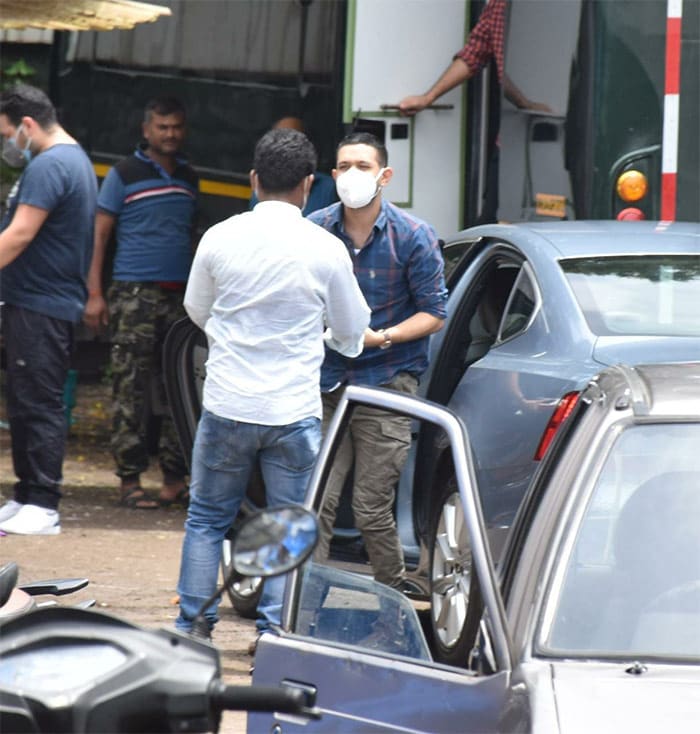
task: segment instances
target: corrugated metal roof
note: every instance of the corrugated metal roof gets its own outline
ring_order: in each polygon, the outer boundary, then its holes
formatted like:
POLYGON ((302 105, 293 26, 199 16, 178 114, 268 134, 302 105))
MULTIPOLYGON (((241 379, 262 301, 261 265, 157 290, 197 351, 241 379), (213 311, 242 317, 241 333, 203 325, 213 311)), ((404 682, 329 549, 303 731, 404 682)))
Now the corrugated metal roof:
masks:
POLYGON ((165 6, 127 0, 0 0, 0 28, 7 29, 37 28, 57 30, 107 30, 132 28, 139 23, 152 22, 163 16, 171 15, 170 9, 165 6))
POLYGON ((53 41, 53 30, 43 29, 37 29, 31 28, 18 30, 14 29, 4 30, 0 27, 0 43, 4 42, 23 43, 42 43, 51 44, 53 41))

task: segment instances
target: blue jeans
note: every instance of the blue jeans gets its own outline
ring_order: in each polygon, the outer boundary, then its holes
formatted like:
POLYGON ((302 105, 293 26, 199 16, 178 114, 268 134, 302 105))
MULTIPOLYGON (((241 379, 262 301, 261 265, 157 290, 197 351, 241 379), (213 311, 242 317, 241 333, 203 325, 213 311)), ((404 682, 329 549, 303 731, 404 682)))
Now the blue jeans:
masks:
MULTIPOLYGON (((237 514, 244 497, 255 461, 259 456, 268 506, 303 502, 308 482, 320 445, 321 435, 319 418, 310 417, 285 426, 270 426, 227 420, 204 409, 197 428, 193 451, 188 515, 186 520, 178 591, 180 598, 180 613, 176 621, 176 628, 190 632, 193 621, 203 604, 216 589, 223 539, 237 514)), ((258 629, 263 630, 280 622, 285 580, 285 576, 266 579, 258 610, 258 629)), ((211 629, 218 620, 218 600, 207 608, 204 615, 211 629)))

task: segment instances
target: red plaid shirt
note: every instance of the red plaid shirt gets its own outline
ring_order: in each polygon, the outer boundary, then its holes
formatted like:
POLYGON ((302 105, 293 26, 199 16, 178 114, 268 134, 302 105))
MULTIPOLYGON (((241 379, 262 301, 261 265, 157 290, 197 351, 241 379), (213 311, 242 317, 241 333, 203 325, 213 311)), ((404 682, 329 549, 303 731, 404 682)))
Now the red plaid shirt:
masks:
POLYGON ((504 64, 504 39, 506 0, 491 0, 482 11, 476 24, 470 33, 467 43, 461 51, 456 54, 454 58, 460 58, 465 61, 473 74, 478 73, 489 61, 492 56, 496 59, 499 83, 503 84, 504 64))

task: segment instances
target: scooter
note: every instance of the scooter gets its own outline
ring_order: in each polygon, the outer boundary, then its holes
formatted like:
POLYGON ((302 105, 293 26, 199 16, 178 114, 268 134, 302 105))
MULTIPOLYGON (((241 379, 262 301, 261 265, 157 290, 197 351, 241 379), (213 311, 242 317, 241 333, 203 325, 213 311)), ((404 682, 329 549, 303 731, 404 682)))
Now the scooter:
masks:
MULTIPOLYGON (((273 712, 319 717, 306 691, 291 685, 276 687, 226 685, 222 680, 219 652, 208 642, 172 629, 148 630, 102 612, 59 606, 34 610, 0 622, 0 728, 1 732, 101 733, 218 732, 222 710, 273 712)), ((301 506, 291 505, 263 510, 251 516, 241 527, 233 548, 233 568, 240 575, 267 577, 286 573, 302 564, 311 555, 319 534, 315 515, 301 506)), ((202 606, 196 621, 202 627, 204 610, 226 589, 228 579, 202 606)), ((0 575, 0 585, 7 585, 0 575)))

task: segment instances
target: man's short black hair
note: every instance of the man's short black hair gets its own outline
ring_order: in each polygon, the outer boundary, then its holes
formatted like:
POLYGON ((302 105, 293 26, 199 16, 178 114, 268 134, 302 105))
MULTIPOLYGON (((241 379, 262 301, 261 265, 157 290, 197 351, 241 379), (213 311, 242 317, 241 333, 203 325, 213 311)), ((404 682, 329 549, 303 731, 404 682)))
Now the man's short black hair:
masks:
POLYGON ((373 134, 366 132, 354 132, 349 134, 341 140, 336 149, 336 153, 343 147, 350 145, 364 144, 373 147, 377 151, 378 161, 382 168, 387 166, 388 162, 388 152, 386 146, 373 134))
POLYGON ((146 105, 144 111, 144 121, 149 122, 153 114, 164 116, 176 114, 180 115, 185 120, 186 114, 185 108, 181 101, 175 97, 171 96, 159 96, 150 100, 146 105))
POLYGON ((3 91, 0 95, 0 114, 4 114, 15 127, 19 127, 23 117, 28 116, 35 120, 42 129, 47 130, 57 123, 56 111, 49 97, 41 90, 30 85, 22 84, 16 84, 3 91))
POLYGON ((270 130, 261 137, 255 147, 253 167, 257 175, 261 187, 267 193, 285 193, 294 190, 304 178, 315 171, 317 163, 316 151, 306 135, 294 129, 281 128, 270 130))

